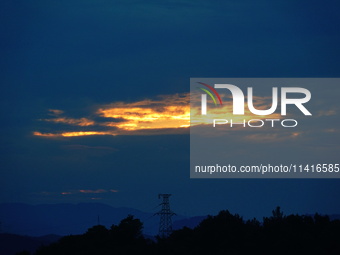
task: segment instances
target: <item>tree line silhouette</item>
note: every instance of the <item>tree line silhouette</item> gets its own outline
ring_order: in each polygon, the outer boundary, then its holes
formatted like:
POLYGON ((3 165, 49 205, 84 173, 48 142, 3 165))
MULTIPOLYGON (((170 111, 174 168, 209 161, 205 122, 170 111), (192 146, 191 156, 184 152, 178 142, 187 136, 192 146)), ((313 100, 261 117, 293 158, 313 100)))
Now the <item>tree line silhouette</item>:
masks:
MULTIPOLYGON (((175 231, 167 238, 156 237, 156 241, 143 237, 142 231, 143 225, 141 221, 129 215, 117 225, 112 225, 110 229, 100 225, 89 228, 85 234, 65 236, 56 243, 43 247, 36 251, 34 255, 96 255, 137 254, 184 254, 188 255, 211 254, 276 254, 304 254, 313 255, 319 254, 340 255, 340 220, 332 220, 328 217, 317 214, 313 216, 299 215, 284 215, 278 206, 272 213, 272 217, 265 217, 262 223, 255 219, 245 221, 237 214, 232 214, 227 210, 220 211, 217 216, 209 216, 196 227, 192 229, 186 227, 175 231)), ((27 252, 17 253, 23 255, 30 254, 27 252)))

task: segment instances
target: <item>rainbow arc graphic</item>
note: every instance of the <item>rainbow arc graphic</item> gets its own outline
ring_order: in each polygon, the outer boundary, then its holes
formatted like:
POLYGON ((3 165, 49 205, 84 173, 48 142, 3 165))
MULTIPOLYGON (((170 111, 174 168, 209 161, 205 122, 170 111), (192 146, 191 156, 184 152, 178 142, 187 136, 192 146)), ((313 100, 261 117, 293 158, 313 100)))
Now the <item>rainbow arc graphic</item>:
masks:
POLYGON ((217 100, 218 100, 219 104, 222 105, 223 103, 221 98, 217 91, 211 86, 207 84, 201 82, 197 82, 200 84, 206 87, 206 88, 199 88, 203 91, 208 94, 213 101, 215 105, 216 106, 218 105, 217 100), (207 87, 209 89, 206 89, 207 87), (215 99, 215 95, 216 97, 215 99), (216 101, 216 98, 217 98, 217 99, 216 101))

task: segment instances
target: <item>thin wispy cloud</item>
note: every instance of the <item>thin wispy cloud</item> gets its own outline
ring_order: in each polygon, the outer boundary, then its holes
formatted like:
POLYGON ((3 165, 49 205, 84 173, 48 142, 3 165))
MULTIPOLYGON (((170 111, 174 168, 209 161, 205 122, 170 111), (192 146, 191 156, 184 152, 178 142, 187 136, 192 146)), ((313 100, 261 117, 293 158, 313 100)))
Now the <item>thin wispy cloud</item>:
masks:
POLYGON ((82 131, 68 132, 50 133, 44 133, 35 131, 34 133, 33 131, 33 135, 37 136, 46 137, 71 137, 82 136, 101 135, 117 135, 113 132, 107 131, 107 132, 89 131, 82 131))
POLYGON ((49 109, 48 111, 51 113, 48 115, 57 116, 63 114, 64 112, 60 110, 56 109, 49 109))
POLYGON ((66 202, 83 201, 85 202, 91 200, 101 200, 110 199, 115 194, 119 192, 119 190, 117 189, 104 189, 98 188, 100 189, 74 189, 59 191, 49 191, 35 192, 31 194, 34 199, 43 200, 49 200, 66 202))
POLYGON ((317 116, 319 117, 324 116, 330 116, 335 115, 337 114, 336 110, 332 110, 334 109, 330 110, 321 110, 317 112, 317 116))
POLYGON ((64 118, 59 118, 45 119, 41 119, 44 121, 57 123, 61 123, 66 124, 80 126, 91 126, 95 124, 95 122, 86 118, 75 119, 73 118, 68 118, 62 117, 64 118))
POLYGON ((66 195, 85 194, 95 194, 112 193, 116 193, 120 191, 116 189, 76 189, 74 190, 69 190, 58 192, 53 192, 45 191, 38 193, 38 194, 46 196, 56 195, 60 194, 61 195, 66 195))

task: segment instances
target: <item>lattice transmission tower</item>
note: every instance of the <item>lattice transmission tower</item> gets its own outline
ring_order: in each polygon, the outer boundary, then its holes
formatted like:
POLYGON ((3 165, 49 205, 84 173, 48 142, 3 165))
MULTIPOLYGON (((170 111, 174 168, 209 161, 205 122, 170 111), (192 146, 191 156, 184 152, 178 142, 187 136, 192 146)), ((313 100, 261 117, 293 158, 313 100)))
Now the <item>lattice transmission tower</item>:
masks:
POLYGON ((161 204, 159 205, 162 205, 162 209, 154 215, 159 215, 160 217, 159 230, 159 236, 162 238, 167 238, 172 232, 172 216, 176 214, 170 210, 169 196, 170 198, 171 194, 170 194, 159 194, 158 197, 160 199, 162 198, 163 200, 161 204))

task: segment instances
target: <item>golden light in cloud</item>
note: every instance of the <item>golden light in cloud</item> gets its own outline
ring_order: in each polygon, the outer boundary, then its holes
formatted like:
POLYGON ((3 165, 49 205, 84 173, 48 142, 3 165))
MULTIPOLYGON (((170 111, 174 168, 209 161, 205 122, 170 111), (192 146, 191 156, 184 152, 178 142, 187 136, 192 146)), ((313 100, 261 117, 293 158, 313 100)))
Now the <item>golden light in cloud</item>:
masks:
POLYGON ((60 136, 52 133, 43 133, 35 131, 34 133, 33 131, 33 135, 36 136, 49 137, 51 137, 60 136))
POLYGON ((95 122, 86 118, 75 119, 71 118, 54 118, 52 119, 44 119, 44 121, 58 123, 62 123, 71 125, 84 126, 90 126, 95 124, 95 122))
POLYGON ((142 134, 153 135, 152 130, 155 130, 154 134, 160 134, 159 130, 163 130, 165 134, 169 133, 173 133, 173 129, 182 129, 190 126, 190 116, 189 93, 161 96, 157 100, 143 100, 131 103, 118 102, 100 107, 95 113, 99 117, 107 118, 107 122, 97 122, 85 117, 77 119, 59 116, 65 112, 58 110, 48 110, 54 114, 56 118, 43 119, 43 121, 49 122, 66 124, 71 126, 90 127, 94 130, 87 131, 83 130, 79 131, 61 131, 54 133, 43 133, 37 131, 33 133, 35 136, 48 137, 70 137, 96 135, 125 135, 142 134), (105 131, 97 131, 104 128, 108 129, 105 131), (142 133, 147 130, 151 132, 142 133))
MULTIPOLYGON (((100 135, 141 135, 170 134, 188 132, 187 128, 191 125, 210 125, 212 119, 232 119, 236 122, 248 121, 255 118, 249 110, 246 103, 244 115, 236 116, 232 114, 232 101, 227 97, 223 100, 226 104, 217 107, 213 106, 209 107, 209 117, 202 116, 201 113, 199 97, 197 97, 197 104, 192 104, 190 109, 190 98, 189 93, 178 94, 162 96, 155 100, 143 100, 129 103, 123 102, 117 102, 99 107, 94 113, 96 117, 106 118, 108 121, 101 122, 97 122, 88 117, 76 118, 63 117, 64 112, 60 110, 54 109, 48 110, 54 114, 54 118, 44 119, 42 121, 57 123, 62 123, 74 127, 91 128, 91 130, 60 131, 53 133, 52 132, 44 133, 37 131, 33 133, 35 136, 48 137, 70 137, 100 135)), ((267 98, 257 97, 256 104, 257 109, 268 109, 270 106, 267 98)), ((279 119, 280 115, 275 113, 267 116, 256 116, 256 119, 275 118, 279 119)))
POLYGON ((53 133, 49 133, 33 132, 33 135, 37 136, 46 137, 69 137, 82 136, 99 135, 116 135, 115 133, 108 131, 103 132, 93 131, 82 131, 78 132, 71 132, 53 133))
POLYGON ((118 108, 114 107, 106 109, 99 109, 98 112, 99 115, 106 118, 124 119, 120 122, 115 122, 107 123, 106 126, 114 126, 122 130, 127 130, 129 131, 145 129, 162 129, 186 127, 190 125, 190 109, 189 105, 185 106, 164 106, 161 110, 150 108, 135 107, 131 107, 127 103, 126 105, 122 105, 118 108))
POLYGON ((61 134, 61 135, 65 137, 80 136, 98 135, 117 135, 112 132, 106 131, 99 132, 99 131, 82 131, 78 132, 65 132, 61 134))
MULTIPOLYGON (((222 106, 218 105, 219 106, 213 106, 209 107, 208 114, 206 115, 201 115, 200 98, 196 96, 197 97, 190 99, 192 100, 191 113, 191 126, 200 125, 207 125, 207 124, 211 125, 213 119, 225 119, 229 120, 232 119, 234 123, 241 123, 244 121, 248 121, 254 119, 280 119, 281 117, 280 113, 275 113, 268 115, 255 115, 249 111, 248 105, 245 101, 244 115, 233 115, 233 105, 231 100, 230 102, 230 96, 225 97, 223 100, 224 104, 222 106)), ((255 97, 255 102, 256 109, 262 110, 270 108, 268 101, 268 98, 264 97, 255 97)))

